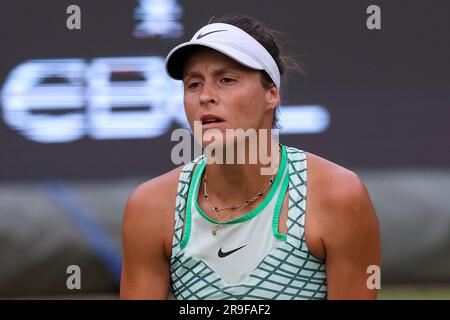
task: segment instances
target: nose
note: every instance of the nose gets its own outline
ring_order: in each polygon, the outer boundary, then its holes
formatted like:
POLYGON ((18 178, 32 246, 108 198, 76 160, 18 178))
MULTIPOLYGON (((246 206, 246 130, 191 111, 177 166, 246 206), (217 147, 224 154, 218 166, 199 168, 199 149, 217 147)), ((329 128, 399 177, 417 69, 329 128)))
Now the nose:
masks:
POLYGON ((205 82, 202 87, 201 90, 199 97, 200 103, 202 105, 215 104, 217 101, 217 99, 215 95, 215 92, 211 85, 206 82, 205 82))

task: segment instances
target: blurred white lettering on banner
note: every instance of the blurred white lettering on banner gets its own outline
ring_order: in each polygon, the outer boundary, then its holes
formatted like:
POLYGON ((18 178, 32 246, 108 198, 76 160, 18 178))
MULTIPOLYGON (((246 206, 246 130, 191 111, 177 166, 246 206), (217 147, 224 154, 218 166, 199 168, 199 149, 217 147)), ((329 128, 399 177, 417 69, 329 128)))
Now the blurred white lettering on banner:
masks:
MULTIPOLYGON (((65 143, 74 141, 87 136, 94 140, 154 138, 166 134, 174 123, 184 128, 189 128, 183 105, 183 89, 181 83, 170 78, 166 73, 163 56, 149 56, 147 57, 125 57, 95 58, 90 63, 82 59, 64 59, 30 60, 15 67, 8 76, 1 93, 1 100, 4 122, 11 128, 17 131, 29 140, 44 143, 65 143)), ((330 121, 329 111, 323 106, 317 105, 280 106, 281 134, 322 133, 328 128, 330 121)))

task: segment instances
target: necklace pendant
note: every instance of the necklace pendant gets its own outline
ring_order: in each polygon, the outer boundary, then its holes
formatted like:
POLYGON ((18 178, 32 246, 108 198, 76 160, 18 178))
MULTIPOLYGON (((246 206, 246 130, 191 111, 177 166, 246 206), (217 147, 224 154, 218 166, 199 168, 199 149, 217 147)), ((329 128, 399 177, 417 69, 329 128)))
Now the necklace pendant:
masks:
POLYGON ((219 224, 218 224, 215 226, 214 227, 212 231, 213 236, 216 236, 219 226, 219 224))

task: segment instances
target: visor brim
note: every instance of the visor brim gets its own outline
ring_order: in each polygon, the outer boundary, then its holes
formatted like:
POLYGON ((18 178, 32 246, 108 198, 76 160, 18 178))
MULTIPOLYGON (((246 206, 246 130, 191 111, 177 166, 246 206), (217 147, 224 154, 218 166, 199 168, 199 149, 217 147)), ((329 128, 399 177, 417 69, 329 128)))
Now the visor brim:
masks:
POLYGON ((235 61, 249 68, 257 70, 264 70, 264 67, 259 64, 256 60, 240 50, 236 49, 225 44, 211 43, 207 43, 199 41, 189 41, 176 46, 167 56, 165 65, 168 75, 172 78, 178 80, 182 80, 184 67, 190 55, 196 49, 202 47, 206 47, 217 51, 225 55, 235 61))

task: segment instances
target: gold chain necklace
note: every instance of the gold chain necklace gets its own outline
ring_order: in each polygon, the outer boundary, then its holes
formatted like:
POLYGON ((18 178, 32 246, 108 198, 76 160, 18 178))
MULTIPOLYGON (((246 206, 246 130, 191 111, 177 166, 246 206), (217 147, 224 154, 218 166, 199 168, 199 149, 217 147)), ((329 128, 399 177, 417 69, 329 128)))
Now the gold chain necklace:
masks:
MULTIPOLYGON (((273 174, 269 180, 265 184, 254 196, 240 204, 227 207, 219 208, 212 204, 207 193, 207 177, 206 166, 205 168, 205 177, 203 178, 204 190, 204 197, 212 210, 219 221, 219 223, 214 226, 212 230, 213 237, 215 236, 220 226, 225 223, 226 219, 235 213, 241 210, 248 205, 252 203, 262 197, 267 190, 269 186, 271 186, 274 180, 274 177, 277 171, 275 170, 273 174), (229 210, 231 209, 235 209, 222 219, 220 217, 218 214, 218 211, 229 210)), ((280 147, 278 150, 281 151, 280 147)))

